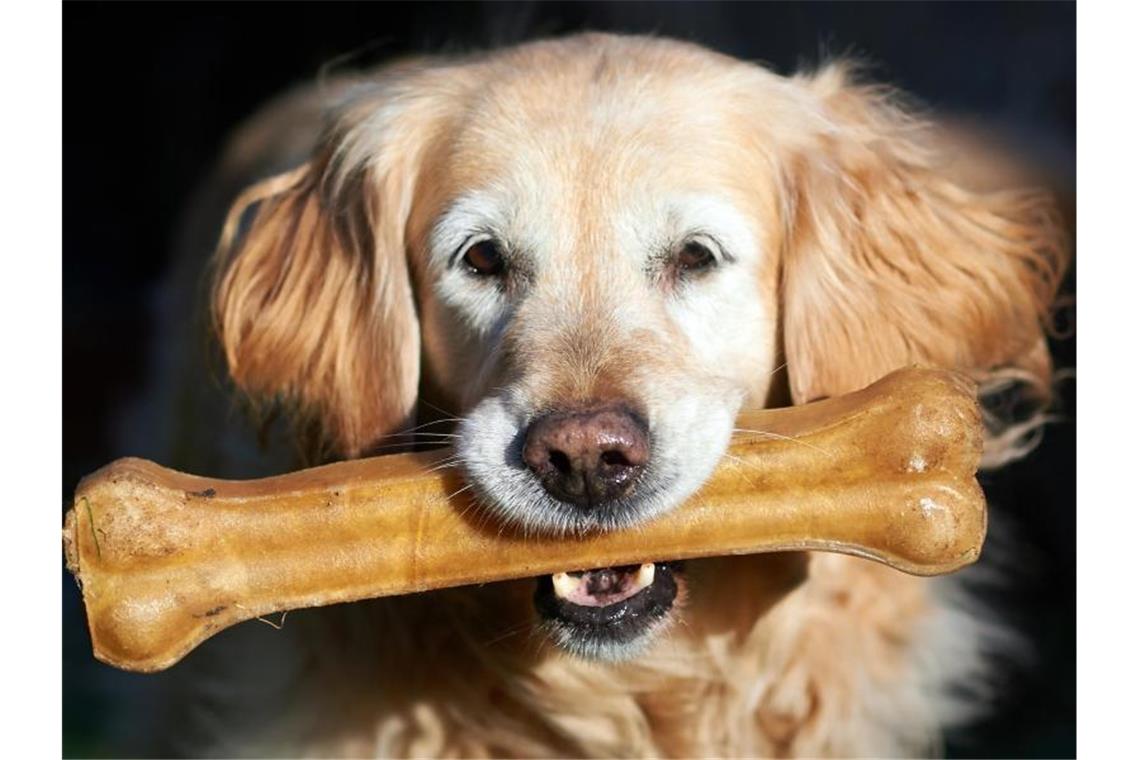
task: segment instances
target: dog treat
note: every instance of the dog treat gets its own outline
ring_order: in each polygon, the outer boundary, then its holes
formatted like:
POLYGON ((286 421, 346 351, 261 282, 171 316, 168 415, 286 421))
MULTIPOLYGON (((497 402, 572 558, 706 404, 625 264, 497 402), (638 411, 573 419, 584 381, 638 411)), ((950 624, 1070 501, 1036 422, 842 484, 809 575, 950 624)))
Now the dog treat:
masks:
POLYGON ((838 551, 875 560, 912 574, 929 575, 951 572, 977 559, 986 529, 985 502, 975 478, 983 437, 972 381, 945 371, 913 368, 897 371, 859 392, 802 406, 741 415, 738 433, 718 468, 698 493, 668 514, 628 530, 570 537, 524 535, 494 522, 470 500, 458 469, 439 466, 448 451, 402 454, 339 463, 255 481, 214 480, 176 472, 141 459, 119 459, 80 482, 63 533, 67 564, 81 585, 96 658, 127 670, 154 671, 170 667, 206 638, 237 622, 285 610, 589 568, 713 556, 796 550, 838 551))

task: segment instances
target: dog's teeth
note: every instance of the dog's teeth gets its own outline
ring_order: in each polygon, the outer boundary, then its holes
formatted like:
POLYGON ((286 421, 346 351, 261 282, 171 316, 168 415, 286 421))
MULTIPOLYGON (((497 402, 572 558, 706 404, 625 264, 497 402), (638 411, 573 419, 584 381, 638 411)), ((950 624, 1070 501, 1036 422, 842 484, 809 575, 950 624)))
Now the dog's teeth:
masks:
POLYGON ((558 597, 565 598, 571 597, 578 587, 580 579, 572 577, 567 572, 561 572, 553 575, 552 579, 555 593, 558 597))
POLYGON ((638 590, 648 587, 653 583, 655 572, 655 563, 645 563, 640 566, 636 576, 635 585, 638 590))

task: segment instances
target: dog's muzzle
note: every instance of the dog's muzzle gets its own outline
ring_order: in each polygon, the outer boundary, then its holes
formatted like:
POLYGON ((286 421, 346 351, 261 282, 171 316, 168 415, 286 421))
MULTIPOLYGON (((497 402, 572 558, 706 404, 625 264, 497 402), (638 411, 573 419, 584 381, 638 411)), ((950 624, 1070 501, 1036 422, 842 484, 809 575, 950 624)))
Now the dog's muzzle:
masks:
MULTIPOLYGON (((609 402, 549 411, 535 418, 527 428, 522 453, 523 461, 551 497, 574 508, 585 518, 611 520, 630 509, 625 499, 633 494, 649 463, 651 447, 647 423, 625 403, 609 402)), ((567 651, 592 659, 621 660, 637 654, 668 614, 678 593, 673 564, 646 563, 639 565, 556 573, 539 579, 535 597, 536 607, 554 641, 567 651)))

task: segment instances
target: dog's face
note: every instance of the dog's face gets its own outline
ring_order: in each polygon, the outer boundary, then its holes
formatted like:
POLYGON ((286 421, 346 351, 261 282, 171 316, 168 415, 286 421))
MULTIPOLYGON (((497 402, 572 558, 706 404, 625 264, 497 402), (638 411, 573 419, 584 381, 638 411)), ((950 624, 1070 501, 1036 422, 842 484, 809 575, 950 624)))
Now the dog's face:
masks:
MULTIPOLYGON (((520 531, 562 533, 626 528, 675 507, 699 487, 723 455, 740 405, 764 403, 774 371, 785 355, 795 401, 852 390, 907 361, 932 361, 971 370, 1011 364, 1041 371, 1038 317, 1059 273, 1054 236, 1023 197, 983 200, 939 179, 907 135, 902 115, 833 72, 793 81, 694 47, 668 41, 591 36, 528 46, 488 58, 407 69, 355 92, 339 110, 310 165, 251 194, 263 206, 218 280, 217 313, 233 377, 250 391, 288 396, 314 415, 342 454, 356 455, 411 420, 422 374, 461 418, 455 449, 486 516, 520 531)), ((537 602, 560 643, 578 653, 614 658, 637 652, 670 611, 679 585, 674 566, 664 562, 632 568, 573 568, 540 582, 537 602)))
POLYGON ((762 189, 763 162, 744 153, 727 117, 701 110, 701 97, 688 82, 665 79, 657 83, 648 107, 628 109, 630 86, 581 90, 575 102, 525 78, 490 89, 479 119, 463 123, 450 138, 446 160, 432 170, 434 203, 423 209, 421 265, 416 275, 427 369, 464 414, 457 450, 487 509, 527 530, 558 532, 625 527, 677 505, 703 482, 724 451, 738 409, 746 396, 763 399, 776 355, 777 214, 762 189))

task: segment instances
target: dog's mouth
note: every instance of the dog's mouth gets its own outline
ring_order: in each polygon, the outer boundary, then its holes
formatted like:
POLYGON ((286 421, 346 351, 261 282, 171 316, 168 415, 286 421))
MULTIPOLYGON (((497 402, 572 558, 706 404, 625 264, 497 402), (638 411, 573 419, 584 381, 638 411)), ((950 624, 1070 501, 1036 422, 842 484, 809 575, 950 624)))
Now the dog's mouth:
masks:
POLYGON ((561 573, 540 577, 534 599, 536 608, 554 642, 571 653, 592 659, 615 660, 627 659, 641 652, 653 637, 653 633, 661 628, 677 597, 680 563, 658 562, 561 573))

